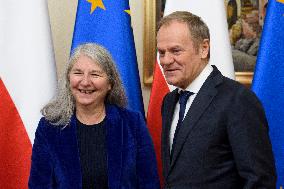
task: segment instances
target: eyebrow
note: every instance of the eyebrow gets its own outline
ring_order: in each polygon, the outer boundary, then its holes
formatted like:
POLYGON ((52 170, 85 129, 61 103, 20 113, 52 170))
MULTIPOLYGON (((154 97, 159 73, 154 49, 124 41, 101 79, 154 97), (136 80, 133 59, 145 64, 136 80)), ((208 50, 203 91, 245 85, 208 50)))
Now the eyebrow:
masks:
MULTIPOLYGON (((98 73, 102 74, 105 72, 103 71, 97 70, 93 70, 89 73, 98 73)), ((83 71, 79 68, 75 68, 70 71, 83 71)))
POLYGON ((179 49, 183 48, 179 45, 175 45, 167 48, 163 48, 161 49, 161 48, 157 46, 157 49, 162 50, 167 49, 174 49, 179 48, 179 49))
POLYGON ((90 72, 93 73, 99 73, 101 74, 106 73, 104 71, 94 70, 90 72))
POLYGON ((176 45, 169 48, 170 49, 182 49, 182 47, 178 45, 176 45))

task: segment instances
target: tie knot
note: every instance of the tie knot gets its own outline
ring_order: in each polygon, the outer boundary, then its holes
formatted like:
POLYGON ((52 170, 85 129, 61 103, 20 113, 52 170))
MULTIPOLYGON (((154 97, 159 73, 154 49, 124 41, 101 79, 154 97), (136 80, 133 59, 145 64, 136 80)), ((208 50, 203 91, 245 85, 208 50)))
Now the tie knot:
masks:
POLYGON ((179 101, 180 105, 185 105, 189 97, 195 93, 188 91, 180 91, 179 101))

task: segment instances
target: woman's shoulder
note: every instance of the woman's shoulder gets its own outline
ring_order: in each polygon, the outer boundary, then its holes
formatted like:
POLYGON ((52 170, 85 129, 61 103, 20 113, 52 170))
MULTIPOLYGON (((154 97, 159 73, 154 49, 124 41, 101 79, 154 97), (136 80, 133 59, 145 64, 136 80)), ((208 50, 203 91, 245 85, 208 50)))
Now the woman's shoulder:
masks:
POLYGON ((52 123, 45 118, 46 117, 41 117, 41 119, 40 119, 38 124, 38 128, 42 128, 43 130, 43 128, 52 126, 52 123))
POLYGON ((49 120, 45 117, 41 117, 41 119, 40 119, 38 124, 37 131, 46 132, 55 132, 63 129, 69 125, 70 125, 70 123, 64 126, 65 125, 57 125, 53 123, 53 122, 49 120))
POLYGON ((111 110, 108 112, 115 113, 121 117, 130 117, 137 118, 142 116, 142 114, 140 112, 129 109, 124 107, 120 107, 116 105, 108 105, 108 109, 111 110))
POLYGON ((145 124, 145 118, 140 112, 131 110, 131 109, 126 108, 117 106, 116 105, 112 105, 107 107, 107 115, 108 119, 113 120, 119 121, 120 120, 127 125, 136 125, 137 127, 145 124))

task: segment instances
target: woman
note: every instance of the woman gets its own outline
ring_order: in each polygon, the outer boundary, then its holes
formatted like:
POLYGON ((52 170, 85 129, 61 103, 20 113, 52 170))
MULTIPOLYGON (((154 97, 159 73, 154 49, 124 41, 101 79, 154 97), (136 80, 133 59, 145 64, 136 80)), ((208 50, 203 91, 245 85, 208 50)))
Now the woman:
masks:
POLYGON ((33 147, 31 171, 29 181, 29 188, 44 188, 77 189, 85 188, 112 189, 116 188, 133 189, 139 188, 144 189, 154 189, 159 188, 159 182, 157 172, 155 156, 151 139, 148 133, 143 117, 138 113, 125 109, 126 99, 119 76, 116 70, 112 59, 109 53, 103 48, 95 44, 85 44, 76 48, 71 57, 56 97, 42 109, 43 118, 39 122, 33 147))

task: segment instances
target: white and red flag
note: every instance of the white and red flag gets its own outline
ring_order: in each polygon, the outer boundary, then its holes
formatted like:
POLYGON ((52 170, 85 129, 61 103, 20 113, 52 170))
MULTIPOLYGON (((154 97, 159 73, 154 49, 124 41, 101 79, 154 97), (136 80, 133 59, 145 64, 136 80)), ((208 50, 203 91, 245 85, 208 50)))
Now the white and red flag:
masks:
POLYGON ((38 122, 41 116, 40 111, 44 104, 48 102, 54 94, 56 86, 56 70, 52 45, 47 3, 45 0, 30 0, 26 1, 11 0, 0 2, 0 78, 0 188, 11 189, 16 189, 27 188, 31 158, 31 152, 34 135, 38 122))
MULTIPOLYGON (((224 0, 178 0, 180 1, 172 0, 167 0, 164 12, 165 16, 175 11, 189 11, 201 17, 208 26, 210 31, 210 59, 209 63, 212 65, 216 65, 223 75, 228 77, 232 79, 235 79, 234 69, 229 38, 226 15, 225 9, 224 0)), ((161 133, 161 108, 162 100, 166 93, 171 91, 175 88, 167 84, 162 71, 161 67, 157 61, 155 67, 152 87, 148 110, 147 115, 147 121, 148 127, 152 136, 157 157, 159 173, 162 179, 161 169, 161 133)))

